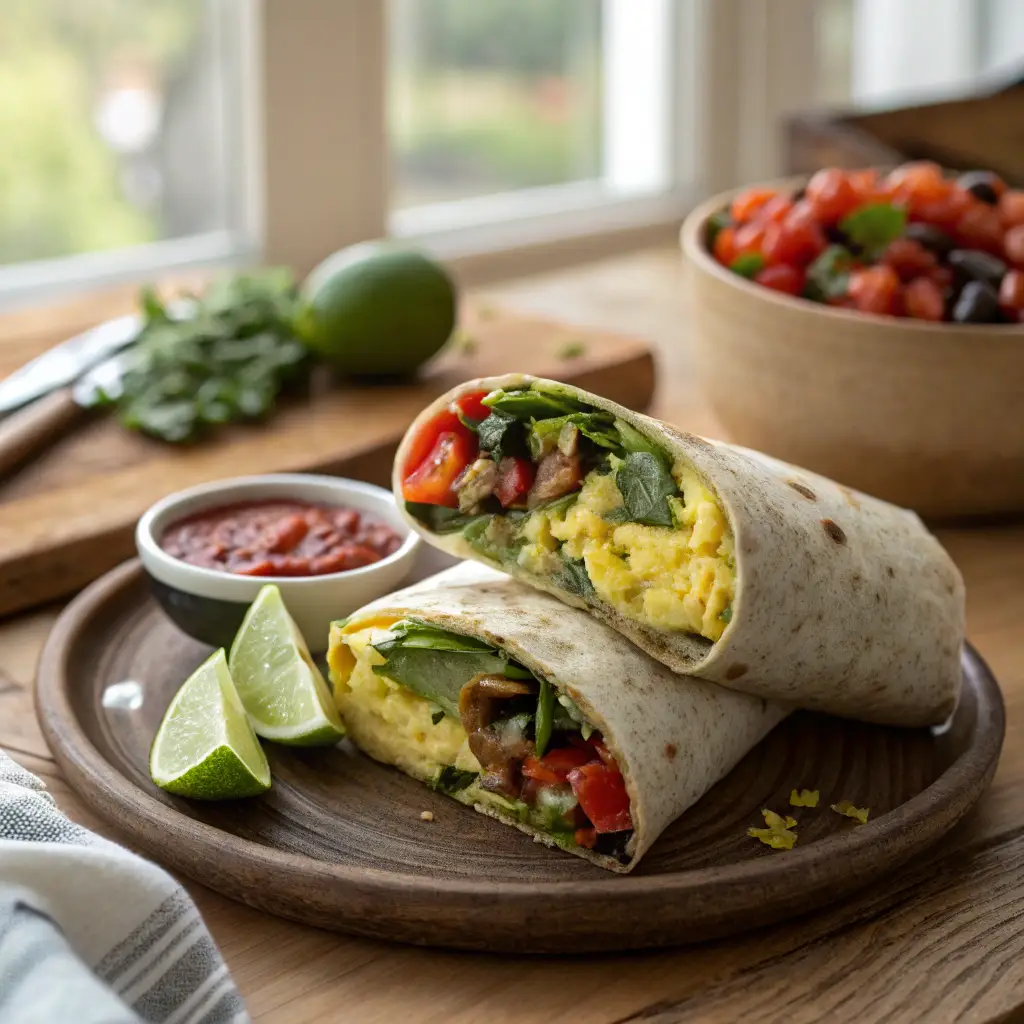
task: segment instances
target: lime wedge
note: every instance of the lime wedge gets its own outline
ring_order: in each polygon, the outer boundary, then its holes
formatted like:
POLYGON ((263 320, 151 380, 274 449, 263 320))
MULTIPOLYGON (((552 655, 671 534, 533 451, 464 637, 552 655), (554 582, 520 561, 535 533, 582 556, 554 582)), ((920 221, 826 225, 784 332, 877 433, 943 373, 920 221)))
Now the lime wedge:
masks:
POLYGON ((250 724, 229 673, 225 652, 222 648, 205 661, 179 689, 165 714, 154 741, 150 756, 150 773, 154 782, 167 791, 195 799, 231 799, 257 795, 268 790, 271 784, 270 767, 250 724))
POLYGON ((262 588, 246 615, 232 646, 229 659, 231 675, 255 732, 266 739, 281 743, 303 746, 333 745, 344 735, 345 731, 325 680, 313 661, 306 644, 289 614, 276 586, 269 584, 262 588))

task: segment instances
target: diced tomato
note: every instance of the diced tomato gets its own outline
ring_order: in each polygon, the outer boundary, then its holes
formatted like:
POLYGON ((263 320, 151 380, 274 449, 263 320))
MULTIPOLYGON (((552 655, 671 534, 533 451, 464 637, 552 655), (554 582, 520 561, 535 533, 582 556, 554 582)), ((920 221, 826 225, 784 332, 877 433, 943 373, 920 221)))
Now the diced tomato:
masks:
POLYGON ((789 195, 778 194, 771 199, 757 212, 755 221, 763 225, 780 221, 793 209, 795 202, 789 195))
POLYGON ((847 179, 859 198, 859 204, 886 202, 891 199, 891 191, 880 178, 877 170, 872 169, 847 172, 847 179))
POLYGON ((905 163, 891 171, 886 179, 886 183, 893 192, 893 198, 908 198, 912 195, 923 200, 940 198, 948 193, 953 183, 944 177, 942 169, 938 164, 930 161, 918 161, 905 163))
POLYGON ((906 281, 918 276, 925 271, 936 265, 936 256, 917 242, 906 238, 898 238, 890 243, 881 257, 881 262, 893 268, 901 278, 906 281))
POLYGON ((886 265, 877 265, 853 272, 850 277, 849 294, 856 308, 863 312, 894 315, 897 309, 900 286, 900 281, 895 269, 886 265))
POLYGON ((764 205, 776 196, 776 191, 772 189, 752 188, 744 191, 733 200, 731 207, 731 212, 734 222, 743 223, 753 218, 764 205))
POLYGON ((451 488, 458 477, 476 456, 475 435, 463 428, 466 432, 445 431, 439 435, 426 458, 404 479, 402 490, 404 499, 408 501, 450 507, 457 507, 457 497, 451 488))
POLYGON ((736 230, 732 225, 727 225, 717 232, 713 246, 713 254, 718 261, 724 265, 729 266, 737 255, 736 240, 736 230))
POLYGON ((1001 256, 1003 249, 1003 226, 998 210, 994 207, 982 202, 976 202, 966 209, 955 224, 954 232, 958 241, 967 248, 976 248, 1001 256))
POLYGON ((461 396, 452 403, 453 411, 462 413, 465 418, 475 421, 481 421, 487 418, 491 412, 490 408, 484 405, 482 401, 490 392, 481 390, 471 392, 461 396))
POLYGON ((574 839, 577 845, 586 849, 594 849, 597 841, 597 830, 593 828, 587 829, 579 829, 574 832, 574 839))
POLYGON ((1005 274, 1002 280, 999 292, 1000 305, 1004 312, 1011 314, 1017 314, 1024 309, 1024 271, 1012 269, 1005 274))
POLYGON ((806 198, 812 209, 816 218, 821 224, 830 225, 834 224, 861 203, 861 198, 847 176, 842 170, 832 168, 818 171, 810 180, 806 188, 806 198))
POLYGON ((942 265, 936 265, 924 272, 922 276, 926 277, 937 285, 939 289, 943 292, 953 284, 955 278, 955 274, 951 267, 942 265))
POLYGON ((827 241, 820 227, 813 220, 813 216, 798 202, 781 223, 772 223, 767 226, 762 247, 762 251, 768 264, 777 264, 782 263, 799 266, 807 265, 824 250, 827 241))
POLYGON ((941 321, 944 315, 945 307, 942 291, 933 281, 925 277, 918 277, 907 284, 903 293, 904 308, 907 316, 913 318, 931 321, 941 321))
POLYGON ((528 493, 533 484, 535 475, 535 467, 531 461, 522 457, 506 457, 501 460, 498 471, 499 475, 497 484, 494 492, 503 507, 507 508, 528 493))
POLYGON ((630 811, 629 798, 621 772, 602 763, 585 765, 572 770, 567 777, 581 807, 598 833, 622 831, 633 827, 630 811))
POLYGON ((438 438, 443 433, 448 432, 472 434, 460 421, 456 413, 449 407, 441 411, 423 425, 413 438, 403 468, 404 477, 421 465, 433 448, 438 438))
POLYGON ((753 277, 755 282, 767 288, 793 296, 798 296, 802 293, 806 279, 806 275, 802 269, 786 264, 778 264, 764 268, 753 277))
POLYGON ((594 752, 578 747, 569 746, 550 750, 540 759, 530 754, 522 764, 522 772, 526 777, 549 783, 564 783, 572 770, 597 761, 597 756, 594 752))
POLYGON ((765 226, 757 221, 743 226, 737 229, 735 237, 735 242, 737 257, 749 253, 760 253, 765 233, 765 226))
POLYGON ((1008 262, 1018 267, 1024 266, 1024 224, 1011 227, 1006 232, 1003 242, 1005 257, 1008 262))
POLYGON ((1008 190, 999 199, 998 209, 1003 225, 1009 227, 1024 224, 1024 191, 1008 190))
POLYGON ((977 202, 971 194, 956 186, 952 186, 947 192, 935 198, 923 198, 915 197, 909 206, 908 216, 910 220, 934 225, 948 231, 953 231, 963 214, 977 202))

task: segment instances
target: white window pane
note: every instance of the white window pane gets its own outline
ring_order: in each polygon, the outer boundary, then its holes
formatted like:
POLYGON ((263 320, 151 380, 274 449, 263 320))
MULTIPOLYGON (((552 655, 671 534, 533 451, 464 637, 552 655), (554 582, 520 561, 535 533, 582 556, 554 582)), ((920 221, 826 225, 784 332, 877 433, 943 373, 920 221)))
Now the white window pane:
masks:
POLYGON ((1019 76, 1024 54, 1024 4, 1017 0, 824 0, 818 5, 819 69, 819 102, 837 104, 851 101, 867 106, 901 105, 950 97, 987 84, 999 85, 997 75, 1002 70, 1011 78, 1019 76))
POLYGON ((603 171, 603 1, 592 0, 392 0, 390 30, 389 105, 394 209, 517 190, 599 179, 603 171))
POLYGON ((239 9, 236 0, 3 0, 0 92, 0 265, 58 258, 231 229, 238 223, 238 139, 231 104, 238 102, 238 71, 228 19, 239 9))

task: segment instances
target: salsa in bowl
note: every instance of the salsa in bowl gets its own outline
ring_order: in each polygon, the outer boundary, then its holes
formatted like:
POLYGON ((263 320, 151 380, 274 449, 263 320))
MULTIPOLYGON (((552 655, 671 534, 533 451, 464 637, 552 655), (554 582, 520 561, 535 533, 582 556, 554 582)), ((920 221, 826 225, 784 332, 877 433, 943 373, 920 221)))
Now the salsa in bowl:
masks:
POLYGON ((265 583, 274 582, 312 651, 325 651, 331 622, 399 586, 411 569, 419 541, 398 515, 391 492, 369 484, 335 477, 301 474, 272 474, 219 481, 175 493, 152 506, 139 521, 135 543, 155 595, 165 612, 182 630, 202 642, 217 646, 229 645, 247 609, 265 583))

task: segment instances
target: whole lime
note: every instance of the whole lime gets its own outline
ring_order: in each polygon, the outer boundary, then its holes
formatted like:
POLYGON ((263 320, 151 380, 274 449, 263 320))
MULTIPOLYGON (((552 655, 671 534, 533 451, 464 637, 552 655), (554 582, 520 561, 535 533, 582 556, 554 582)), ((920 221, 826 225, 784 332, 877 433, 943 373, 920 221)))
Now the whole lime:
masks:
POLYGON ((456 289, 446 270, 423 253, 386 243, 364 243, 334 253, 311 272, 303 287, 304 304, 300 319, 300 331, 310 348, 346 375, 401 375, 410 374, 442 348, 454 329, 456 318, 456 289))

